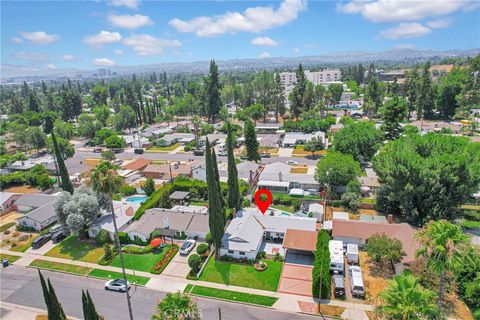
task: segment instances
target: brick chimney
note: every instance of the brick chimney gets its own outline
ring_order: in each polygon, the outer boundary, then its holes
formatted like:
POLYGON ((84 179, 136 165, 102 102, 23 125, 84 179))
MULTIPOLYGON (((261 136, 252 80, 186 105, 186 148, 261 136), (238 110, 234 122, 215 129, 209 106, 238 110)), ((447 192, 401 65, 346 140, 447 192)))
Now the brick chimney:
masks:
POLYGON ((389 224, 393 224, 393 215, 392 214, 388 214, 387 219, 387 220, 389 224))

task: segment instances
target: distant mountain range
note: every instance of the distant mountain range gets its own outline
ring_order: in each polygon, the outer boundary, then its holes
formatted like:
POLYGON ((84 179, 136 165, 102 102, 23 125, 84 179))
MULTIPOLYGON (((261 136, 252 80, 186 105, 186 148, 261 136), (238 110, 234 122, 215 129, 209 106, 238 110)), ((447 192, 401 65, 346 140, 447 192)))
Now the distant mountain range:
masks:
MULTIPOLYGON (((453 57, 471 57, 480 54, 480 48, 474 49, 441 51, 426 49, 399 48, 380 52, 359 51, 353 52, 342 52, 325 54, 313 56, 291 57, 276 57, 260 59, 246 59, 220 60, 216 61, 221 71, 235 71, 268 69, 269 70, 285 68, 292 68, 297 66, 299 62, 308 67, 316 66, 321 67, 329 67, 358 63, 398 63, 413 64, 426 61, 438 61, 444 58, 453 57)), ((121 75, 135 73, 139 74, 144 73, 157 72, 178 73, 204 73, 208 71, 209 61, 198 61, 194 62, 176 62, 144 65, 118 66, 107 68, 121 75)), ((63 69, 37 71, 35 72, 27 72, 10 68, 2 67, 2 79, 14 77, 31 77, 37 79, 52 79, 60 77, 70 77, 75 78, 80 72, 84 78, 92 76, 95 71, 91 70, 63 69)))

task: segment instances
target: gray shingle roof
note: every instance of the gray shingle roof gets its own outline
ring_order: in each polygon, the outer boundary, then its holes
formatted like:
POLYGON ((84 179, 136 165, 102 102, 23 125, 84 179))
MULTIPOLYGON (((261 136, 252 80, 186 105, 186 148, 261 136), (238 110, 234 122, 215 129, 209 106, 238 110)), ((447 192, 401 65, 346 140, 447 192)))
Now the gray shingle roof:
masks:
POLYGON ((27 217, 40 223, 42 223, 56 216, 53 205, 53 202, 40 207, 33 210, 27 214, 17 219, 21 219, 25 217, 27 217))
POLYGON ((25 194, 20 197, 20 198, 16 200, 15 204, 17 205, 33 207, 38 208, 50 203, 54 202, 56 200, 57 196, 42 194, 25 194))

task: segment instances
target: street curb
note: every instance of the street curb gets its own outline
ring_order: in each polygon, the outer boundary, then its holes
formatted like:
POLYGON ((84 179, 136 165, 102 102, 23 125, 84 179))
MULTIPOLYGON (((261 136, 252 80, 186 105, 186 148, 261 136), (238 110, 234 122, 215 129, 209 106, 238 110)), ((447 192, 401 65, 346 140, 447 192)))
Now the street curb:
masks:
MULTIPOLYGON (((236 303, 250 306, 259 307, 274 310, 279 310, 272 307, 261 305, 244 302, 232 300, 225 299, 214 297, 200 295, 192 293, 188 293, 184 292, 185 294, 203 298, 211 299, 226 302, 236 303)), ((212 288, 215 289, 217 288, 212 288)))

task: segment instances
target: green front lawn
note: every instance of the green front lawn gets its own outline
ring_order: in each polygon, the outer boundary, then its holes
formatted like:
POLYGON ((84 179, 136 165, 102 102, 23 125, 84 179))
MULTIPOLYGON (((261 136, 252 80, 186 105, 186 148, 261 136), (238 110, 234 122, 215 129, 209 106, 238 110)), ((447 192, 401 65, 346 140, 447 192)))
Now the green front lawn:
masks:
POLYGON ((206 287, 200 286, 195 285, 195 286, 186 288, 186 292, 201 296, 212 297, 231 301, 235 301, 266 306, 272 306, 279 298, 245 293, 206 287))
MULTIPOLYGON (((171 246, 167 245, 162 251, 161 253, 135 254, 123 253, 123 257, 126 269, 132 269, 137 271, 150 272, 152 267, 164 258, 166 253, 171 246)), ((120 262, 120 257, 118 254, 110 265, 116 267, 121 267, 120 262)))
POLYGON ((169 152, 174 150, 178 148, 180 145, 181 144, 177 143, 170 146, 161 147, 159 146, 154 146, 147 148, 146 152, 169 152))
POLYGON ((18 256, 12 255, 0 253, 0 260, 6 259, 10 262, 8 263, 11 264, 15 262, 16 261, 22 257, 18 256))
POLYGON ((16 225, 16 222, 11 222, 0 226, 0 232, 3 232, 7 230, 13 226, 16 225))
POLYGON ((30 266, 33 267, 50 270, 57 271, 67 272, 70 273, 82 275, 86 275, 91 269, 92 268, 87 267, 68 264, 48 261, 39 259, 38 259, 31 262, 30 266))
MULTIPOLYGON (((105 279, 119 279, 117 278, 123 279, 123 274, 120 272, 115 272, 99 269, 93 269, 89 274, 88 272, 88 276, 93 277, 105 279)), ((131 283, 136 283, 136 284, 144 286, 150 279, 151 278, 146 277, 127 274, 127 280, 131 283)))
POLYGON ((93 263, 97 263, 99 259, 103 256, 104 252, 102 246, 97 245, 94 241, 90 240, 79 240, 77 236, 70 236, 62 242, 50 250, 46 255, 47 256, 55 257, 60 258, 72 260, 78 260, 93 263))
POLYGON ((216 261, 212 257, 209 261, 202 274, 198 280, 211 282, 222 283, 227 285, 231 285, 251 288, 272 291, 276 291, 278 285, 283 263, 281 262, 267 261, 268 267, 265 271, 260 272, 255 270, 253 266, 244 264, 216 261))

